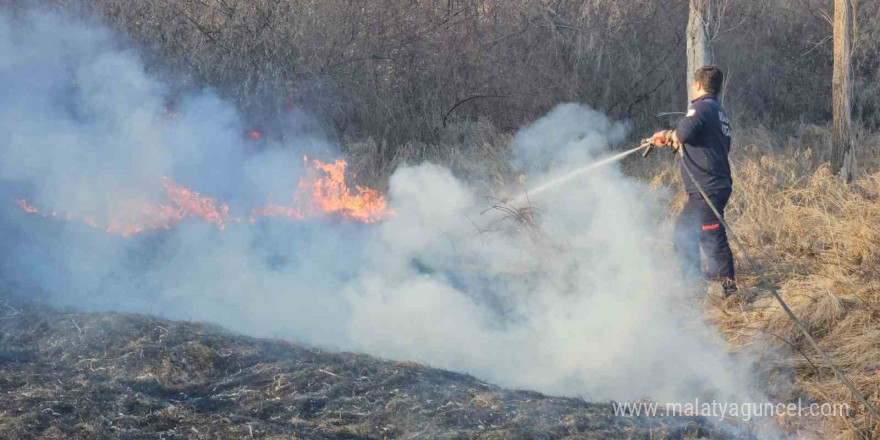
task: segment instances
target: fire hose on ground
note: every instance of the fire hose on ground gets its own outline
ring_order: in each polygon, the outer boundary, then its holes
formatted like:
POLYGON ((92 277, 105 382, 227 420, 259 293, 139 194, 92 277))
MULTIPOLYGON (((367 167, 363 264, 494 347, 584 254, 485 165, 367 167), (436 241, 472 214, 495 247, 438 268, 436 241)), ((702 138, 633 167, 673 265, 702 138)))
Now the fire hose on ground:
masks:
MULTIPOLYGON (((851 382, 845 374, 839 369, 811 335, 805 325, 794 313, 778 292, 774 284, 766 276, 764 271, 752 257, 746 248, 732 230, 695 177, 685 161, 682 167, 727 232, 729 238, 740 250, 760 281, 768 286, 774 297, 781 306, 789 318, 793 321, 812 347, 832 370, 838 378, 848 389, 866 408, 873 417, 880 421, 880 413, 851 382)), ((535 187, 527 194, 522 195, 516 200, 521 201, 529 196, 533 196, 546 190, 571 180, 578 176, 601 166, 621 160, 636 152, 644 149, 642 155, 643 159, 649 155, 654 147, 651 138, 641 140, 639 146, 575 170, 535 187)), ((683 161, 685 147, 681 145, 676 148, 683 161)))
MULTIPOLYGON (((729 238, 742 252, 745 258, 762 283, 768 286, 774 297, 781 306, 789 318, 793 321, 812 347, 832 370, 838 378, 848 389, 866 408, 873 417, 880 422, 880 413, 851 382, 845 374, 839 369, 811 335, 805 325, 794 313, 778 292, 774 284, 766 277, 765 273, 732 230, 692 173, 686 162, 683 162, 682 167, 727 232, 729 238)), ((569 181, 582 174, 604 165, 619 161, 638 151, 643 150, 642 157, 647 157, 654 147, 651 138, 641 140, 639 146, 575 170, 544 183, 517 198, 517 201, 521 201, 556 186, 569 181)), ((676 148, 683 161, 685 147, 681 145, 676 148)))
MULTIPOLYGON (((681 157, 683 168, 688 176, 727 232, 729 238, 739 249, 761 282, 768 286, 774 297, 788 316, 795 324, 813 348, 833 371, 838 378, 849 390, 866 408, 873 417, 880 421, 880 413, 852 383, 846 375, 838 368, 827 354, 819 345, 811 335, 807 328, 803 323, 794 313, 778 292, 774 284, 766 276, 764 271, 752 257, 746 248, 732 230, 695 177, 683 158, 684 154, 684 145, 678 146, 678 152, 681 157)), ((644 148, 643 157, 647 157, 653 146, 650 139, 645 139, 640 145, 639 149, 644 148)))

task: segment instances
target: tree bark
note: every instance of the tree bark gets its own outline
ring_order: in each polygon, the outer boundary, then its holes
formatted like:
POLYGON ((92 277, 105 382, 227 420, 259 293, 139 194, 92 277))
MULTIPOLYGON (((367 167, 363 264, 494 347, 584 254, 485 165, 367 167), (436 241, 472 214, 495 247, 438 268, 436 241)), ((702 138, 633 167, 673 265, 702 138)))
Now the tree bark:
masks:
POLYGON ((851 133, 852 89, 852 66, 851 62, 853 17, 850 0, 834 0, 833 47, 832 110, 833 113, 831 141, 832 145, 831 158, 831 171, 844 181, 848 182, 852 180, 854 172, 854 154, 851 133))
POLYGON ((711 7, 711 0, 690 0, 688 25, 686 30, 687 50, 687 75, 688 105, 693 98, 691 84, 693 83, 695 71, 699 68, 713 64, 713 54, 710 41, 707 30, 711 7))

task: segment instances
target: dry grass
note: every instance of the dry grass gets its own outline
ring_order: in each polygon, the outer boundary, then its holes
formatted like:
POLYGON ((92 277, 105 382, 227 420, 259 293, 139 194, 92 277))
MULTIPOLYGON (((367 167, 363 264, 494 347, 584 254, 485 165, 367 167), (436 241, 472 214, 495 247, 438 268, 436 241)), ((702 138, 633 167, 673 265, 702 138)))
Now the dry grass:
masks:
MULTIPOLYGON (((733 229, 779 289, 780 294, 802 320, 827 353, 874 405, 880 406, 880 206, 880 134, 861 129, 856 132, 857 161, 860 177, 850 185, 842 183, 828 171, 828 133, 823 127, 802 124, 786 136, 764 129, 740 130, 732 155, 736 190, 726 213, 733 229)), ((705 317, 726 337, 732 350, 751 350, 761 354, 762 366, 759 372, 766 378, 768 394, 779 403, 798 400, 847 404, 851 410, 849 417, 777 418, 776 423, 788 433, 806 438, 880 439, 880 423, 872 419, 810 347, 775 300, 747 266, 739 249, 735 249, 740 283, 755 302, 745 303, 735 297, 726 301, 710 294, 705 304, 705 317)), ((503 157, 510 139, 497 135, 487 126, 459 127, 483 133, 459 137, 459 143, 433 146, 411 145, 394 163, 429 160, 450 166, 458 175, 481 182, 502 183, 513 178, 510 169, 494 167, 503 157)), ((632 158, 624 165, 628 173, 649 181, 651 186, 680 188, 678 164, 670 155, 656 154, 647 160, 632 158)), ((511 209, 502 203, 493 208, 505 211, 517 224, 530 225, 531 213, 511 209)), ((685 195, 680 193, 669 201, 669 214, 673 217, 685 202, 685 195)))
MULTIPOLYGON (((861 178, 848 185, 835 178, 823 162, 826 152, 823 129, 805 126, 799 136, 781 141, 765 130, 756 130, 740 135, 749 144, 737 146, 734 160, 735 192, 726 214, 733 229, 779 289, 781 295, 832 359, 875 406, 880 406, 880 229, 880 177, 878 156, 880 137, 859 133, 861 178)), ((880 439, 880 423, 870 416, 811 348, 779 305, 747 266, 739 250, 735 249, 740 282, 757 299, 750 305, 736 299, 726 300, 711 296, 706 302, 705 317, 725 335, 732 350, 752 350, 762 355, 769 381, 777 380, 780 374, 794 373, 794 389, 773 392, 772 398, 783 401, 805 397, 821 403, 846 403, 851 410, 849 417, 778 419, 779 424, 792 434, 814 433, 816 438, 859 439, 880 439)), ((652 185, 677 185, 677 169, 670 161, 656 166, 652 185)), ((676 211, 684 201, 681 195, 670 202, 671 213, 676 211)), ((771 383, 767 389, 779 388, 771 383)))
MULTIPOLYGON (((827 134, 822 127, 803 126, 792 136, 782 136, 763 129, 739 131, 733 157, 736 190, 726 213, 733 229, 825 351, 874 405, 880 406, 880 145, 880 133, 857 132, 859 179, 848 185, 840 182, 827 170, 827 134)), ((454 400, 449 400, 449 381, 437 385, 433 402, 454 402, 454 407, 428 405, 420 396, 382 396, 385 409, 370 411, 340 403, 334 420, 329 413, 316 417, 310 413, 306 396, 290 391, 314 383, 336 383, 341 373, 330 367, 357 363, 359 367, 381 371, 376 380, 394 377, 421 377, 421 367, 389 364, 346 355, 313 362, 308 369, 246 364, 253 383, 237 381, 203 396, 239 408, 225 415, 235 426, 210 428, 247 437, 252 422, 270 439, 275 432, 298 432, 300 428, 324 430, 340 437, 379 436, 377 421, 413 429, 439 421, 413 420, 403 408, 412 404, 445 421, 465 407, 483 416, 503 418, 508 434, 524 435, 532 419, 522 421, 516 412, 495 412, 497 408, 528 404, 530 397, 483 387, 471 392, 471 378, 462 379, 454 400), (276 404, 268 414, 285 424, 268 428, 248 413, 276 398, 299 410, 285 413, 276 404)), ((726 337, 731 350, 749 350, 760 353, 769 396, 780 403, 803 398, 822 403, 845 403, 852 409, 848 417, 777 418, 783 430, 803 438, 880 439, 880 423, 871 418, 815 354, 735 249, 740 281, 746 291, 757 296, 752 303, 709 295, 704 316, 726 337)), ((29 352, 59 357, 62 366, 83 375, 118 381, 121 387, 107 392, 131 392, 132 386, 145 383, 159 390, 136 404, 154 409, 155 432, 170 422, 204 426, 227 423, 179 415, 187 407, 168 406, 164 393, 205 390, 228 373, 228 352, 203 343, 190 332, 185 338, 173 337, 185 324, 148 324, 130 337, 120 334, 105 337, 126 338, 136 345, 118 347, 118 362, 97 355, 105 346, 72 348, 68 336, 91 330, 118 327, 118 316, 88 316, 88 326, 72 321, 62 329, 63 315, 40 320, 48 337, 33 341, 23 337, 22 346, 29 352), (146 349, 154 353, 147 363, 138 355, 146 349), (76 360, 65 360, 72 352, 76 360)), ((487 194, 515 178, 506 158, 511 137, 486 122, 455 122, 438 135, 444 143, 428 145, 413 142, 395 150, 375 141, 343 142, 359 178, 380 187, 396 165, 428 160, 448 166, 459 176, 485 185, 487 194)), ((656 154, 647 160, 630 159, 626 170, 658 187, 680 187, 677 163, 667 155, 656 154)), ((48 402, 63 400, 54 384, 29 379, 29 372, 19 372, 20 386, 7 404, 9 408, 35 403, 42 412, 48 402)), ((0 425, 11 432, 28 432, 35 426, 45 429, 44 438, 58 437, 48 426, 53 413, 26 412, 0 414, 0 425)), ((89 438, 118 407, 108 399, 100 413, 64 426, 66 436, 89 438)), ((590 425, 574 401, 560 400, 563 404, 554 410, 562 424, 548 429, 567 434, 590 425)), ((534 212, 510 209, 506 213, 517 223, 532 228, 534 212)), ((250 351, 261 344, 251 340, 215 336, 214 344, 245 343, 250 351)), ((73 375, 62 391, 74 396, 88 391, 73 375)), ((670 200, 670 216, 684 204, 683 193, 670 200)), ((60 415, 68 406, 47 407, 60 415)), ((534 411, 535 418, 547 408, 534 411)))
MULTIPOLYGON (((828 171, 828 132, 823 126, 801 125, 783 135, 766 129, 739 130, 732 156, 736 189, 726 213, 731 226, 787 302, 833 360, 874 405, 880 406, 880 212, 880 134, 861 129, 856 132, 858 179, 847 186, 828 171)), ((732 350, 751 350, 760 352, 769 395, 780 403, 802 398, 820 403, 845 403, 851 408, 850 417, 777 419, 778 424, 789 433, 818 438, 880 439, 880 423, 870 417, 808 344, 744 260, 740 251, 735 249, 739 280, 752 303, 710 295, 705 303, 705 316, 727 339, 732 350)), ((466 149, 466 161, 472 164, 466 172, 443 154, 432 157, 437 163, 451 164, 458 174, 473 177, 473 173, 486 172, 479 181, 511 181, 510 170, 484 166, 502 158, 508 140, 498 136, 476 148, 466 149)), ((670 155, 656 154, 646 160, 631 157, 625 164, 626 171, 649 182, 652 187, 681 188, 677 163, 670 155)), ((681 192, 669 201, 669 216, 674 216, 686 200, 681 192)), ((531 216, 516 210, 507 210, 508 217, 528 226, 531 216)), ((425 149, 413 159, 432 159, 427 151, 439 152, 445 149, 425 149)))

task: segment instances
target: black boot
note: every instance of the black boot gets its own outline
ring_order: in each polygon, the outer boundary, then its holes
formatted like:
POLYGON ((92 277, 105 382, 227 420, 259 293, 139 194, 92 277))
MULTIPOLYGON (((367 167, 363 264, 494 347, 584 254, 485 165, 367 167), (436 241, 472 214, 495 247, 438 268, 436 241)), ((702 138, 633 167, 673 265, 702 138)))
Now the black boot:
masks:
POLYGON ((724 297, 726 298, 738 292, 738 288, 736 284, 735 280, 729 278, 722 280, 722 288, 724 297))

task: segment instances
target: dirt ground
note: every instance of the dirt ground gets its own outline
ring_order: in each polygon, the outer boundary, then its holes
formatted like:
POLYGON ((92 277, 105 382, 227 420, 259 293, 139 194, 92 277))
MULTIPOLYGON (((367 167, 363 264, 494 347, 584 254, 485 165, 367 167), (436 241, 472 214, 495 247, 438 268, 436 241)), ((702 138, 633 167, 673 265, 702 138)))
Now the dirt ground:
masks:
POLYGON ((113 313, 72 313, 0 297, 0 439, 375 439, 398 438, 480 439, 640 439, 731 438, 699 418, 615 417, 610 402, 592 403, 577 399, 550 397, 535 392, 505 390, 469 376, 412 363, 391 362, 351 353, 330 353, 277 340, 265 340, 235 335, 208 324, 175 322, 142 315, 113 313))

